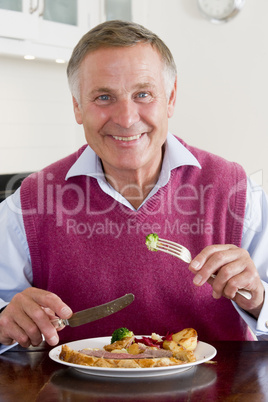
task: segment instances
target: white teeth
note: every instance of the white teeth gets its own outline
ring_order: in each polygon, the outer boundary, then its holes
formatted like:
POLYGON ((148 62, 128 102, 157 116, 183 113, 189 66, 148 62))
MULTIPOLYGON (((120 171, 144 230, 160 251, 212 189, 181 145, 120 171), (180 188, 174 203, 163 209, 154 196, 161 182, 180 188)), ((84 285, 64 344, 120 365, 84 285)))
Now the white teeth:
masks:
POLYGON ((130 141, 138 139, 141 137, 141 134, 137 134, 139 135, 128 137, 123 137, 113 136, 114 139, 121 141, 130 141))

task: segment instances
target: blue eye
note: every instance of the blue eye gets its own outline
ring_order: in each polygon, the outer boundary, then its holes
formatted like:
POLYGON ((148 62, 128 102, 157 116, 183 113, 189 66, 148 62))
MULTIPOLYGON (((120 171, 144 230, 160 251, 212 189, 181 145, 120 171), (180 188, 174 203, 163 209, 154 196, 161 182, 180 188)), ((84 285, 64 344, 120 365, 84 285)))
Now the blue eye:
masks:
POLYGON ((106 101, 110 99, 110 96, 108 95, 100 95, 98 98, 99 100, 106 101))
POLYGON ((141 98, 146 98, 148 95, 148 93, 142 92, 138 94, 138 97, 141 98))

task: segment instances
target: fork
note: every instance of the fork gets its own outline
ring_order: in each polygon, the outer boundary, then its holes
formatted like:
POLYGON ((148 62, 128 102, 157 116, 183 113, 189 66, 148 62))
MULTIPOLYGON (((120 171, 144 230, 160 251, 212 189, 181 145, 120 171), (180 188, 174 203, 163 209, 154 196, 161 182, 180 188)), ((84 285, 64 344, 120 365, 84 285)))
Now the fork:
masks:
MULTIPOLYGON (((149 245, 146 243, 149 250, 154 251, 161 251, 171 255, 178 258, 187 263, 190 263, 192 259, 190 251, 185 247, 177 243, 157 237, 157 240, 153 247, 149 245)), ((249 300, 253 297, 249 291, 242 289, 241 291, 241 289, 236 292, 248 300, 249 300)), ((211 278, 215 279, 217 275, 213 274, 212 273, 211 278)))

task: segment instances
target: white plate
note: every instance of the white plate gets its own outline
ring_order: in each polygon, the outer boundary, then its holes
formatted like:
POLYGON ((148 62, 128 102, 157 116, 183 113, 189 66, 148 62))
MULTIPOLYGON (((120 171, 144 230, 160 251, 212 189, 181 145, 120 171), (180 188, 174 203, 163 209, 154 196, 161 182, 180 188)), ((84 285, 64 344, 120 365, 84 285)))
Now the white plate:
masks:
MULTIPOLYGON (((196 357, 196 361, 192 363, 188 363, 176 366, 172 366, 149 368, 109 368, 85 366, 62 361, 59 357, 61 350, 61 346, 58 346, 52 349, 49 353, 49 357, 53 360, 59 363, 73 368, 83 373, 93 375, 109 377, 127 377, 131 378, 140 377, 148 377, 164 375, 169 375, 185 371, 195 366, 205 362, 213 358, 217 352, 214 347, 204 342, 198 341, 198 345, 194 353, 196 357)), ((66 344, 72 349, 77 350, 77 351, 86 348, 101 348, 110 343, 111 337, 102 337, 100 338, 94 338, 71 342, 66 344)))

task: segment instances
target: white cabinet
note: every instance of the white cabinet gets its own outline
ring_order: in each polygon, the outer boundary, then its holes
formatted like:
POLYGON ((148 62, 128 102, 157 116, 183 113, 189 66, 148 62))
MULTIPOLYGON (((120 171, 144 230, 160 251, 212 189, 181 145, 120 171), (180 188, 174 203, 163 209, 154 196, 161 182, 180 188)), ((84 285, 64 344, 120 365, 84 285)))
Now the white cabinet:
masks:
POLYGON ((17 56, 32 55, 38 58, 51 60, 60 59, 68 60, 74 47, 82 36, 85 33, 94 26, 108 19, 117 19, 132 20, 140 23, 146 25, 146 18, 148 13, 146 0, 0 0, 0 54, 17 55, 17 56))
POLYGON ((73 48, 84 33, 85 33, 92 27, 100 22, 100 4, 98 0, 0 0, 0 53, 4 53, 22 55, 26 53, 34 54, 35 56, 47 59, 62 58, 68 58, 73 48))
POLYGON ((102 21, 116 19, 126 20, 128 21, 130 20, 141 24, 146 26, 148 17, 148 0, 100 0, 101 4, 102 16, 102 21))
POLYGON ((32 14, 30 12, 30 0, 19 0, 16 2, 17 6, 15 6, 15 2, 8 2, 8 0, 0 0, 0 36, 4 37, 17 39, 16 38, 22 39, 31 38, 33 32, 35 28, 36 23, 35 18, 32 18, 32 14))

